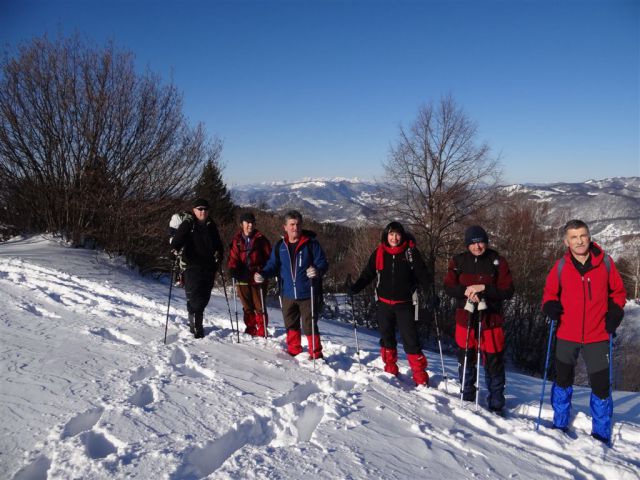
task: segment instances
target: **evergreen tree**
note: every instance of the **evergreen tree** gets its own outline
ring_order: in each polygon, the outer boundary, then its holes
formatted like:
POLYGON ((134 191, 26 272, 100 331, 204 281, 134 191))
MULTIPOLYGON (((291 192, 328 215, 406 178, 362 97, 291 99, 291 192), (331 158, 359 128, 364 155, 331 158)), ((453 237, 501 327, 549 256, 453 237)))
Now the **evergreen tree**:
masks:
POLYGON ((201 197, 207 199, 210 204, 210 218, 222 225, 231 224, 234 220, 234 212, 235 206, 232 201, 230 194, 222 178, 221 170, 217 161, 217 155, 207 161, 202 170, 201 175, 194 188, 195 197, 201 197))

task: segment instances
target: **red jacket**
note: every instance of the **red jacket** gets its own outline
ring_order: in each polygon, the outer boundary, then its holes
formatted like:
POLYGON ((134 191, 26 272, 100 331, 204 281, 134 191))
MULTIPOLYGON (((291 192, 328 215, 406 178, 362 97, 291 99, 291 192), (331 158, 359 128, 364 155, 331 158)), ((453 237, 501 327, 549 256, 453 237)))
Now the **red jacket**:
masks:
POLYGON ((271 251, 271 245, 268 239, 263 236, 261 232, 255 230, 253 234, 248 240, 243 236, 242 231, 238 231, 232 239, 227 267, 234 278, 238 281, 246 283, 254 284, 254 273, 261 271, 269 258, 271 251))
POLYGON ((543 295, 543 304, 552 300, 560 301, 563 308, 556 337, 568 341, 583 343, 594 343, 608 340, 609 336, 605 329, 605 316, 607 312, 609 298, 623 309, 626 298, 626 294, 621 277, 612 260, 609 273, 604 261, 605 254, 599 246, 592 242, 590 253, 592 268, 582 276, 573 264, 572 255, 568 248, 564 256, 564 265, 561 271, 560 285, 558 281, 558 260, 554 265, 547 277, 543 295))

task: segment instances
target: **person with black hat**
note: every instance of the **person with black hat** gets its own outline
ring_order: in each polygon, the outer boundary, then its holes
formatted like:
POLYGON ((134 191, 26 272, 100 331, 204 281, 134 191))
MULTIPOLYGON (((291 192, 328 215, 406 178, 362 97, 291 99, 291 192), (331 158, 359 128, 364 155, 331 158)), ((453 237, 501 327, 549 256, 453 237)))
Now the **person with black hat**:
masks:
POLYGON ((480 350, 483 355, 485 378, 488 393, 487 402, 490 410, 501 412, 505 405, 505 379, 504 356, 505 339, 503 326, 504 322, 502 303, 513 296, 514 290, 511 273, 507 262, 497 251, 488 248, 489 238, 486 231, 480 226, 475 225, 466 229, 464 236, 466 251, 455 256, 450 260, 444 282, 445 292, 457 301, 455 338, 458 348, 458 369, 462 391, 462 398, 466 401, 473 401, 476 397, 475 373, 478 344, 476 326, 480 328, 480 350))
POLYGON ((202 198, 196 198, 192 204, 192 215, 187 216, 180 225, 171 243, 172 250, 177 251, 182 250, 182 257, 186 265, 184 275, 189 325, 190 332, 197 338, 204 338, 203 320, 204 310, 209 302, 216 272, 223 255, 223 245, 215 222, 209 218, 209 202, 202 198))
POLYGON ((244 332, 253 336, 265 336, 265 331, 268 321, 265 308, 262 304, 266 291, 266 282, 262 284, 257 284, 254 279, 254 273, 261 271, 269 258, 271 251, 271 245, 268 239, 259 231, 255 228, 256 222, 254 214, 250 212, 245 212, 240 217, 240 228, 231 241, 229 257, 227 267, 231 275, 235 280, 237 294, 241 301, 243 309, 243 319, 246 327, 244 332))
POLYGON ((414 382, 418 385, 428 385, 429 376, 426 371, 427 360, 422 351, 414 315, 414 304, 416 300, 416 288, 419 283, 426 292, 430 289, 432 277, 412 239, 405 231, 403 226, 395 221, 388 224, 382 233, 380 243, 371 255, 360 276, 350 288, 350 293, 355 294, 361 291, 375 278, 377 279, 375 293, 377 304, 376 317, 380 334, 381 356, 384 363, 384 371, 398 376, 396 328, 400 331, 406 356, 411 369, 414 382))

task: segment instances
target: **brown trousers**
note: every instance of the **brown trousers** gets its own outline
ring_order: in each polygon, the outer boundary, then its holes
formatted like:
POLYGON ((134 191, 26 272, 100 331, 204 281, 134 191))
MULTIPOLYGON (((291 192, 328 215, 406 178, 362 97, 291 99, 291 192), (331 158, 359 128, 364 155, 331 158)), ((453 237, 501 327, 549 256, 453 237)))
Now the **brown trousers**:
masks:
POLYGON ((262 288, 263 295, 266 303, 266 282, 262 286, 258 285, 240 284, 236 285, 237 294, 242 304, 245 315, 249 313, 256 313, 260 314, 264 313, 261 301, 260 289, 262 288))

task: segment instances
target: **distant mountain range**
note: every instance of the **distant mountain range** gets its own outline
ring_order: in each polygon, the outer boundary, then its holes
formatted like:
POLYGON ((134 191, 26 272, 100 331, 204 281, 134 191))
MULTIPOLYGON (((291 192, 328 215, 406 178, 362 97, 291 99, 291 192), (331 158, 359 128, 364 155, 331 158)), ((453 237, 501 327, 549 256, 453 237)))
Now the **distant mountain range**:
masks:
MULTIPOLYGON (((500 187, 508 194, 524 193, 534 200, 550 203, 552 215, 562 218, 581 218, 590 225, 593 237, 604 244, 610 252, 619 251, 628 239, 640 237, 640 177, 622 177, 576 183, 518 184, 500 187)), ((230 189, 235 204, 279 211, 294 208, 319 221, 339 223, 365 221, 376 216, 378 183, 353 179, 337 178, 333 179, 307 179, 295 182, 277 182, 240 186, 230 189)))

